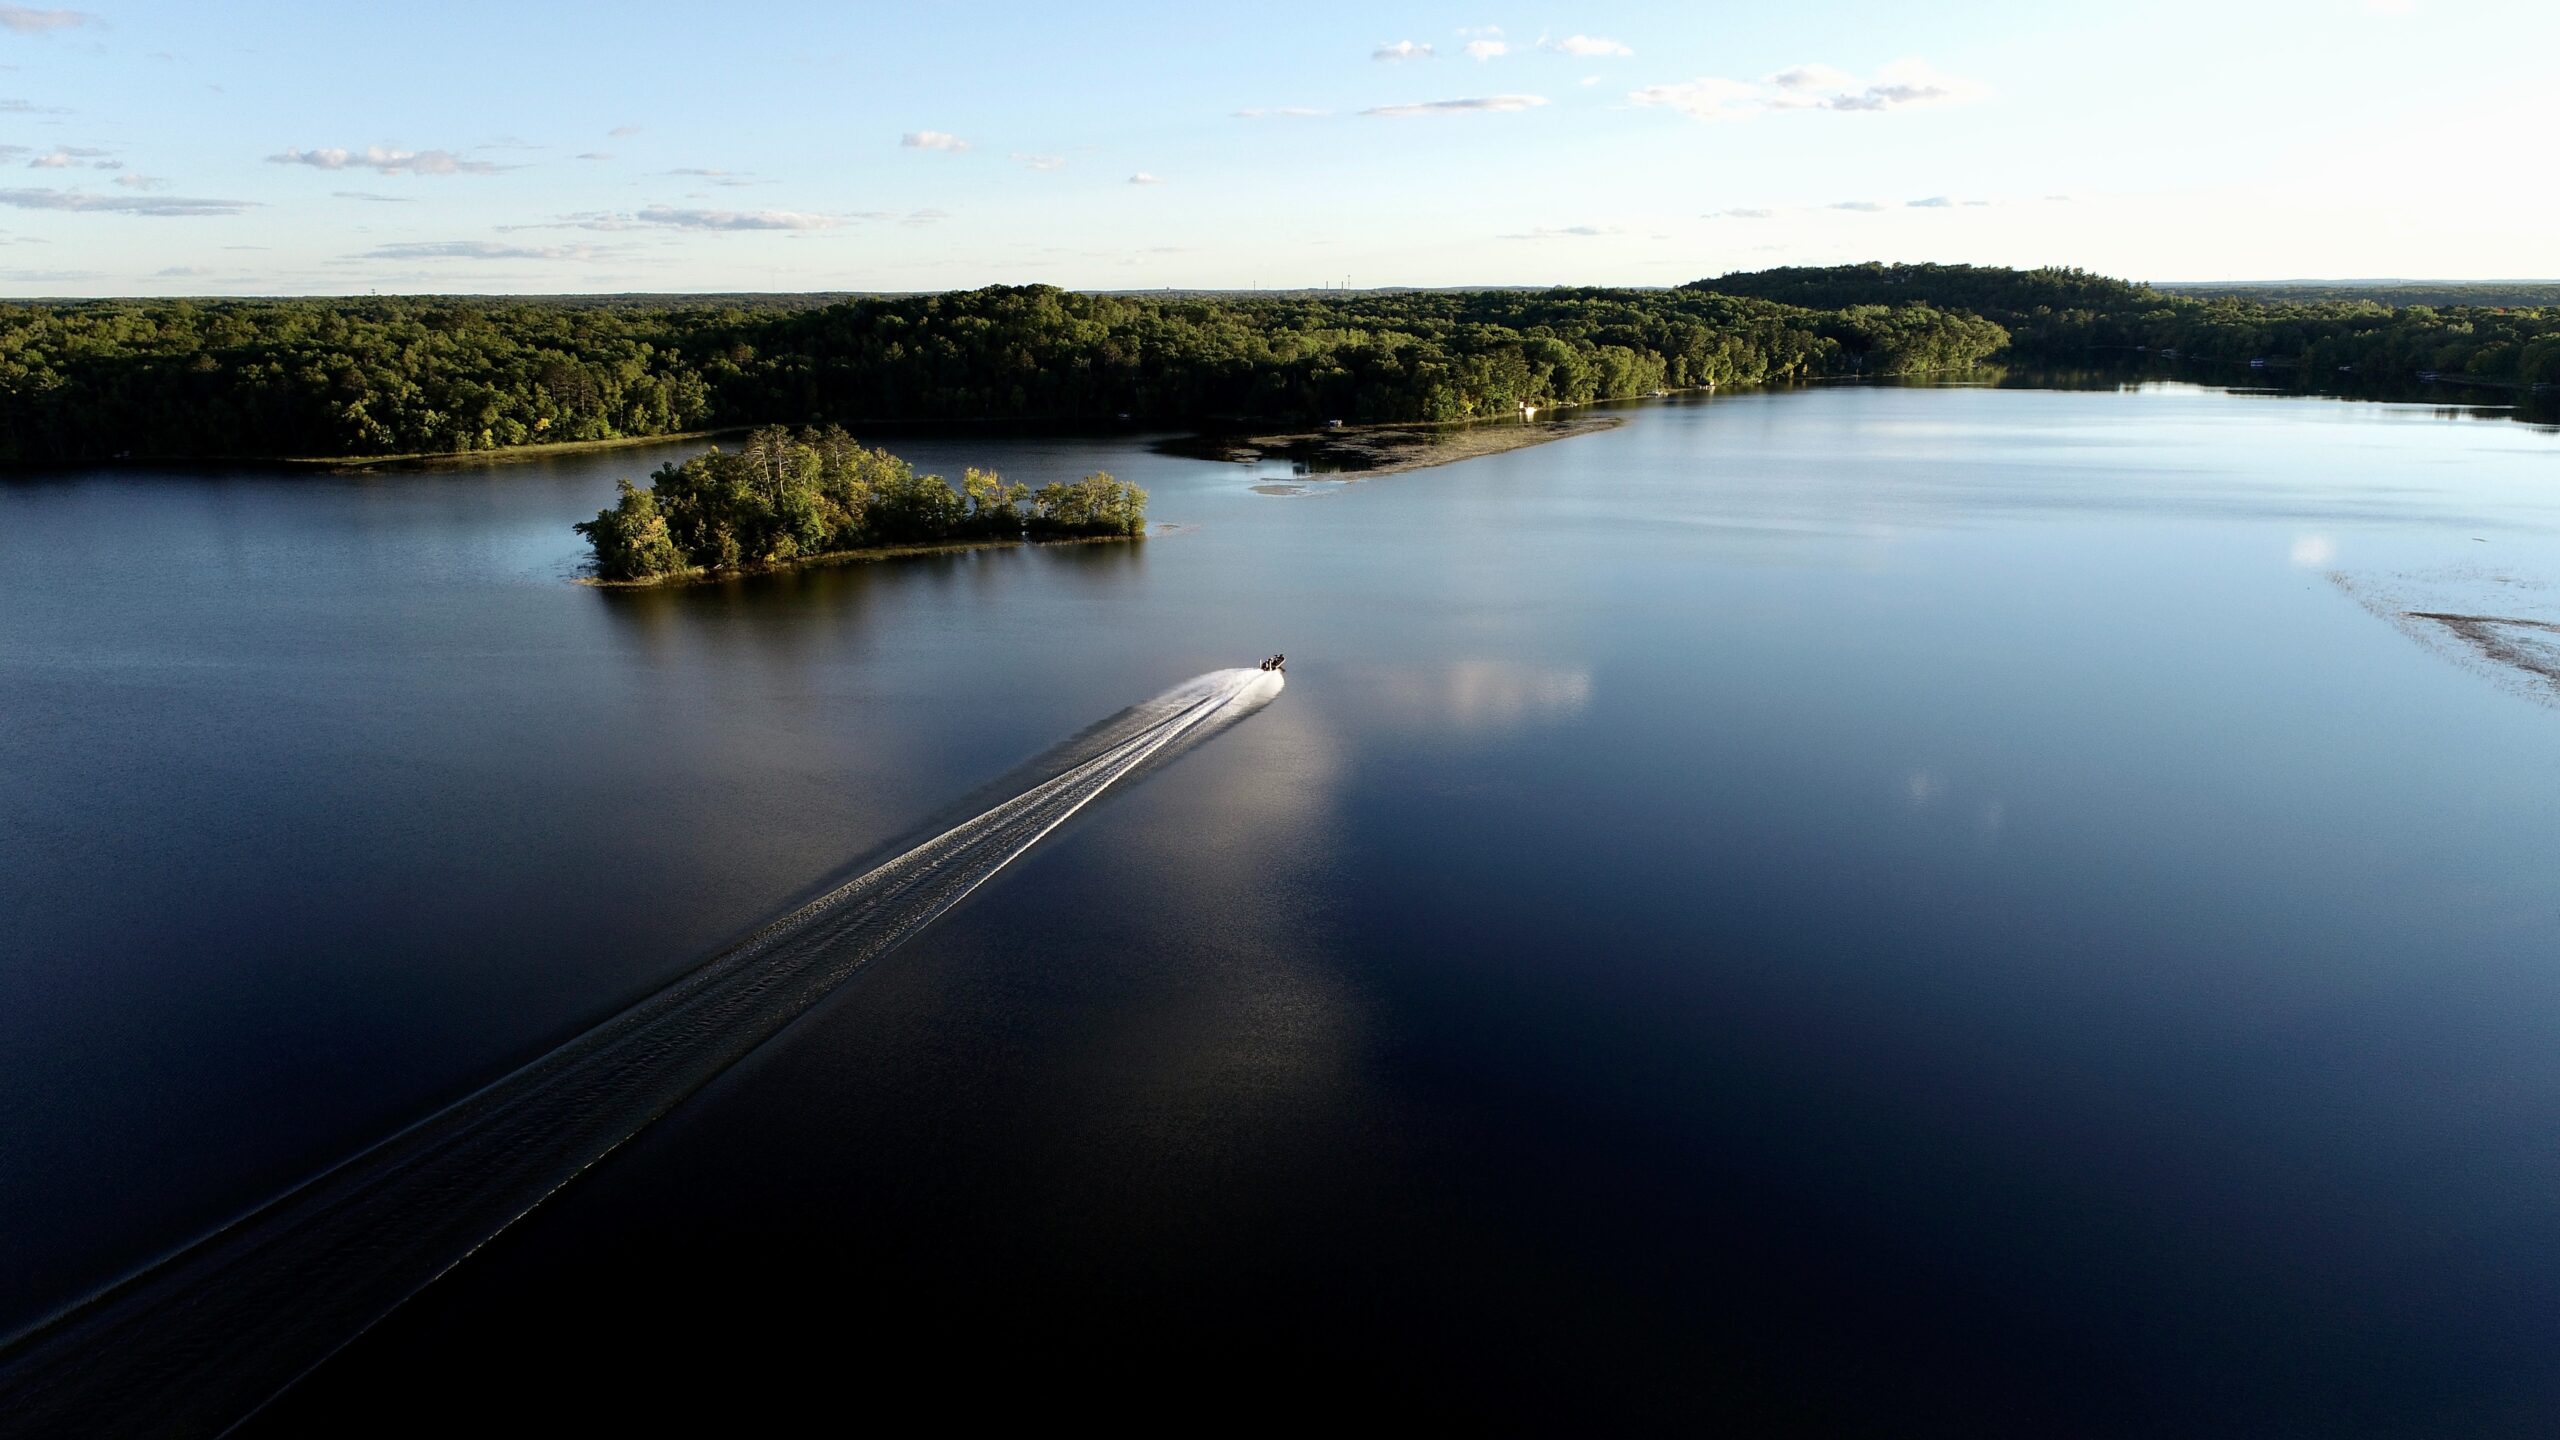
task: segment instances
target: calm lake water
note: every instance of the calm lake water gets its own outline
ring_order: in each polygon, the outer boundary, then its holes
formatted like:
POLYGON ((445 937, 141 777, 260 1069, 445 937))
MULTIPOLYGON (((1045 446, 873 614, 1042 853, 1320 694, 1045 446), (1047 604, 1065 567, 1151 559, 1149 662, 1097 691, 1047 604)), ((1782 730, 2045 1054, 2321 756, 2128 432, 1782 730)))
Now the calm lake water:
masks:
POLYGON ((2510 624, 2502 661, 2421 612, 2560 622, 2560 433, 2441 409, 2148 387, 2134 393, 1851 387, 1640 406, 1620 430, 1444 468, 1282 496, 1252 467, 1169 457, 1128 439, 899 438, 928 467, 992 464, 1034 485, 1104 467, 1147 486, 1170 533, 1138 546, 985 552, 650 594, 577 587, 573 522, 679 447, 423 475, 91 472, 0 483, 0 1323, 10 1330, 661 985, 1031 753, 1188 676, 1287 650, 1289 689, 1265 711, 1092 810, 421 1296, 267 1412, 266 1433, 346 1433, 398 1413, 468 1427, 502 1406, 566 1423, 701 1412, 760 1429, 803 1407, 1184 1422, 1384 1416, 1493 1427, 1699 1419, 1877 1434, 2550 1434, 2560 1411, 2560 691, 2529 667, 2552 633, 2510 624))

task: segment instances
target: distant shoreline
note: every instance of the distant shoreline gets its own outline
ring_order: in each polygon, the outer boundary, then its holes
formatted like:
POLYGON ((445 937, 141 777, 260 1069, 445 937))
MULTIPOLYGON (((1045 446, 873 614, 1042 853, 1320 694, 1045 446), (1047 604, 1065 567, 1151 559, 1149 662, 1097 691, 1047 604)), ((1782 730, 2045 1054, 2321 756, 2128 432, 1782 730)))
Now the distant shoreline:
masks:
POLYGON ((235 457, 242 461, 337 473, 357 473, 377 467, 430 468, 453 465, 513 462, 658 444, 703 440, 742 432, 749 427, 727 426, 714 428, 586 441, 549 442, 487 449, 439 452, 420 452, 373 456, 300 456, 235 457))
POLYGON ((1210 458, 1246 463, 1274 456, 1309 464, 1311 473, 1344 481, 1410 472, 1617 428, 1626 417, 1608 416, 1549 422, 1477 422, 1437 426, 1387 425, 1309 432, 1283 432, 1212 443, 1210 458), (1331 461, 1337 468, 1318 472, 1313 465, 1331 461))

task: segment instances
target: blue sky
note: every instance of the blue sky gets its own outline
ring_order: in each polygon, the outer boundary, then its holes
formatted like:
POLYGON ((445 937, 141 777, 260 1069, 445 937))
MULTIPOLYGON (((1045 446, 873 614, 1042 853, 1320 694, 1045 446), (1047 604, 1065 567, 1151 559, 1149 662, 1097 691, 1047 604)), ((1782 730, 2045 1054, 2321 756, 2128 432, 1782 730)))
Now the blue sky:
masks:
POLYGON ((2560 190, 2545 173, 2560 5, 2479 0, 2279 0, 2129 4, 1109 4, 229 4, 0 4, 0 295, 470 291, 931 289, 1034 280, 1088 288, 1517 283, 1669 284, 1738 268, 1879 258, 2083 266, 2144 279, 2560 275, 2560 190))

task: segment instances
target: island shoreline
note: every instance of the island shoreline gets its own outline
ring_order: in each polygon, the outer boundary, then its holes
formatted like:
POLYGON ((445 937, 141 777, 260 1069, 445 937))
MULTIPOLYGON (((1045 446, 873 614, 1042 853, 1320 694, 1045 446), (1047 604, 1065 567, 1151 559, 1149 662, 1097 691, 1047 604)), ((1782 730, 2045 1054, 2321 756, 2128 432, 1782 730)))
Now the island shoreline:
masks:
POLYGON ((1076 535, 1049 537, 989 538, 867 547, 818 553, 779 562, 720 569, 696 567, 683 571, 629 580, 606 579, 590 574, 573 577, 573 583, 603 590, 650 590, 686 588, 821 568, 830 568, 888 560, 989 550, 1143 542, 1148 534, 1131 535, 1076 535))

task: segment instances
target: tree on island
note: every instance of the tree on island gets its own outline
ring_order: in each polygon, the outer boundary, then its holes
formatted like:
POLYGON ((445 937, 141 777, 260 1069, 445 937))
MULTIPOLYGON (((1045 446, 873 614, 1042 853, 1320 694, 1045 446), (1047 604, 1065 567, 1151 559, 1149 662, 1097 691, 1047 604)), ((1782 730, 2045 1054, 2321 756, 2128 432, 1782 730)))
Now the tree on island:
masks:
POLYGON ((910 544, 1144 535, 1146 491, 1104 473, 1031 491, 990 471, 967 469, 957 487, 882 449, 863 447, 838 426, 793 432, 770 426, 753 432, 739 451, 711 450, 658 469, 646 490, 621 481, 615 505, 575 528, 593 547, 597 575, 609 581, 634 581, 785 565, 823 555, 910 544))

